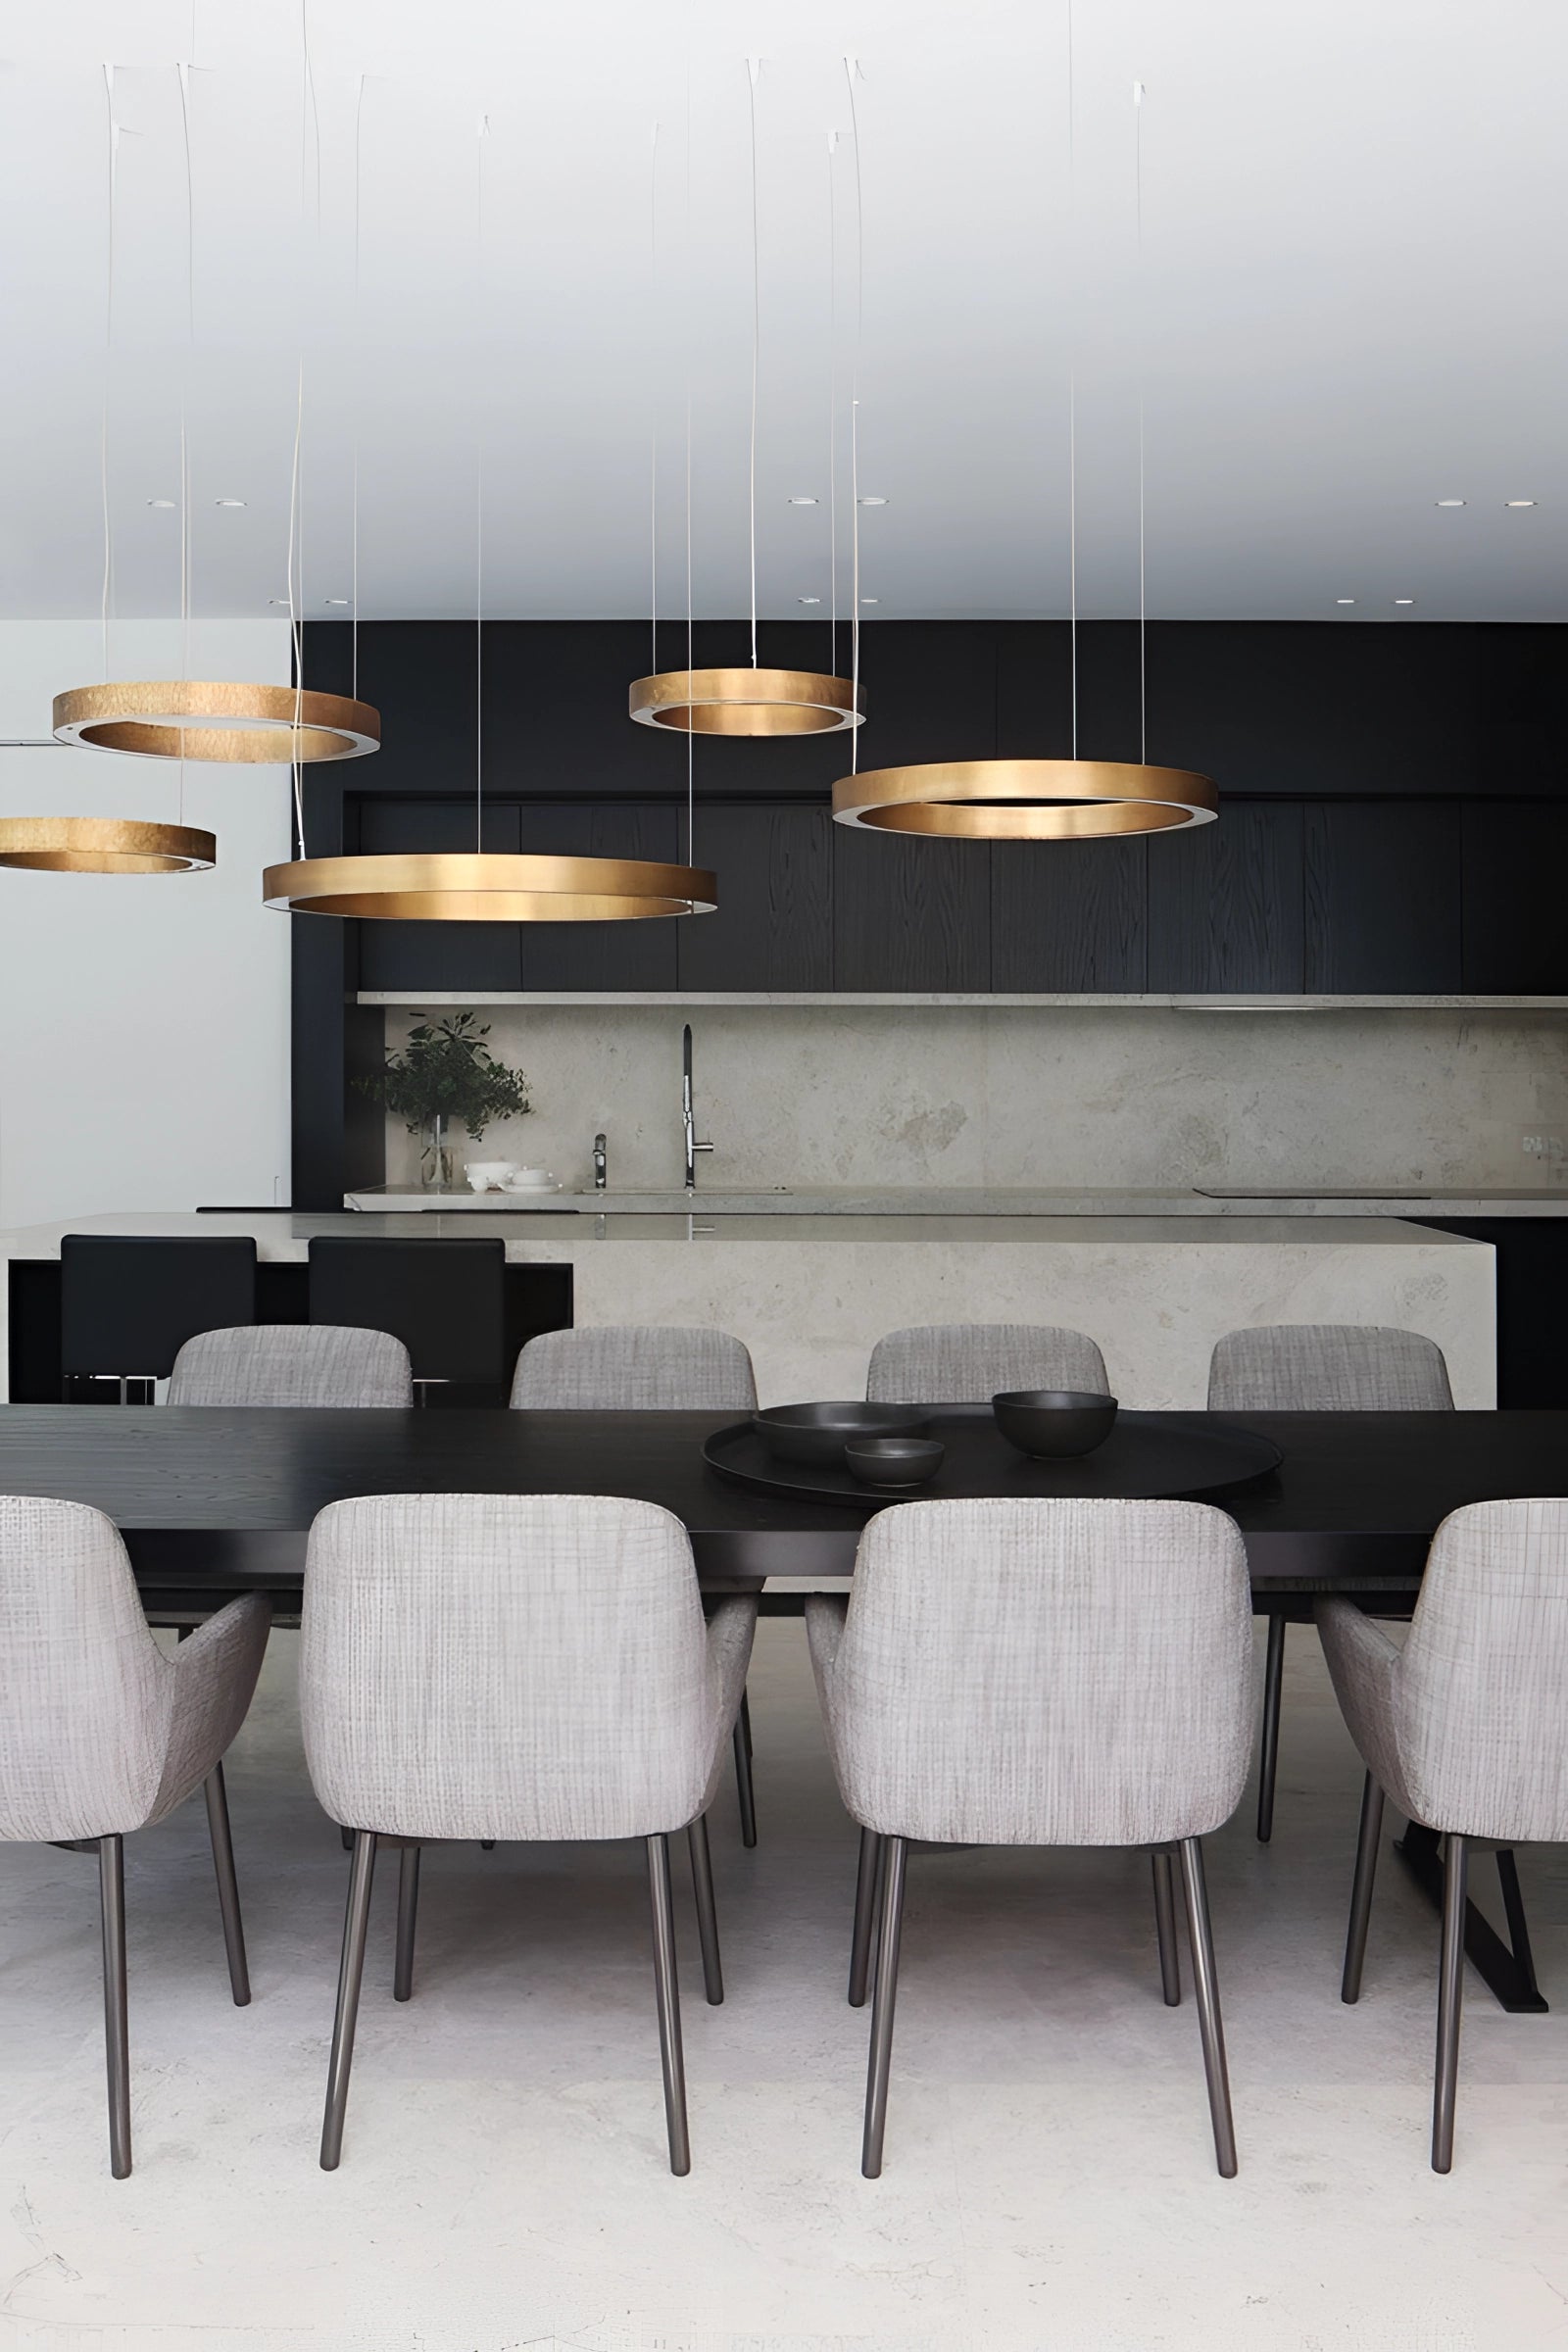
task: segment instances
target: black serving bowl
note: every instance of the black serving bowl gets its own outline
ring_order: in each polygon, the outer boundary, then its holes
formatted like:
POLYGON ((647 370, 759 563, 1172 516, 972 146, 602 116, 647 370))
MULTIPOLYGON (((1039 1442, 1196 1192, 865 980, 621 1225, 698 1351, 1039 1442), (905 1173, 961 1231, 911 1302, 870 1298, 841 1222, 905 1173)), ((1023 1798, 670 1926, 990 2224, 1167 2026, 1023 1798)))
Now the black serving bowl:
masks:
POLYGON ((1044 1391, 1002 1393, 992 1398, 993 1415, 1003 1436, 1018 1449, 1034 1458, 1062 1458, 1086 1454, 1104 1442, 1114 1426, 1119 1402, 1114 1396, 1087 1393, 1044 1391))
POLYGON ((764 1409, 753 1415, 753 1424, 776 1458, 810 1465, 842 1467, 846 1443, 857 1439, 918 1435, 926 1428, 927 1413, 917 1408, 855 1401, 806 1402, 764 1409))
POLYGON ((844 1462, 855 1478, 868 1485, 893 1491, 908 1491, 925 1483, 939 1472, 947 1449, 941 1442, 927 1438, 897 1436, 865 1438, 849 1441, 843 1447, 844 1462))

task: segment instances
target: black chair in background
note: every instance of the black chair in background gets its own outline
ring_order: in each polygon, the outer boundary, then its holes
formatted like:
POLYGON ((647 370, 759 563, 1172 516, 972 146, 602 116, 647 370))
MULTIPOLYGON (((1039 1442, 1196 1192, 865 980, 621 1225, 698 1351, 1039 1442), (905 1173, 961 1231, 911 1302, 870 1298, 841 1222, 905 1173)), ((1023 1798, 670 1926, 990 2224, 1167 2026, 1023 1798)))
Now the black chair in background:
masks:
POLYGON ((253 1324, 257 1318, 257 1251, 253 1238, 179 1239, 67 1234, 61 1244, 61 1365, 63 1393, 69 1399, 74 1378, 117 1380, 121 1403, 126 1403, 131 1382, 150 1384, 169 1375, 180 1347, 198 1332, 253 1324))
POLYGON ((499 1391, 507 1375, 505 1336, 505 1244, 499 1240, 403 1240, 316 1237, 309 1244, 310 1322, 392 1333, 408 1348, 420 1402, 427 1384, 499 1391))

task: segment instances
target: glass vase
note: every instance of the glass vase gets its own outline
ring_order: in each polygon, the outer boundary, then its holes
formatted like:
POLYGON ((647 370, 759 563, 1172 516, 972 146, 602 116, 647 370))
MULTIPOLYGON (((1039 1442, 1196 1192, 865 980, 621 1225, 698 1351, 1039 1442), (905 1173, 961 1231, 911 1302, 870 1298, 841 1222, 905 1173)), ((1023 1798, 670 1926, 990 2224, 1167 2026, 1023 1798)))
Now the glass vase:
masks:
POLYGON ((451 1189, 454 1157, 449 1119, 443 1114, 436 1114, 422 1121, 419 1128, 419 1181, 421 1190, 441 1191, 451 1189))

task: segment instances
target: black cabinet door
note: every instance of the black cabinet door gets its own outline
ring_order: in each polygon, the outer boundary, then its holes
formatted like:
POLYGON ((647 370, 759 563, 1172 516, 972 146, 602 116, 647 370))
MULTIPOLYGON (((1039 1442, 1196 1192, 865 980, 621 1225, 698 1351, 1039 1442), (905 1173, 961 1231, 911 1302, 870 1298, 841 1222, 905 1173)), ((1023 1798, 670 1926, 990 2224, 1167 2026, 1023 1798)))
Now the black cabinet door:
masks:
POLYGON ((813 803, 756 803, 702 805, 696 818, 697 852, 702 862, 717 870, 719 906, 715 914, 685 919, 675 925, 679 986, 690 990, 825 991, 833 987, 832 864, 834 827, 827 808, 813 803))
POLYGON ((1157 993, 1300 993, 1303 983, 1302 808, 1292 803, 1223 802, 1218 822, 1149 839, 1149 990, 1157 993))
MULTIPOLYGON (((997 714, 997 643, 994 623, 866 622, 861 631, 860 677, 867 716, 859 733, 858 765, 863 769, 907 763, 985 759, 995 754, 997 714)), ((847 736, 828 738, 840 751, 831 775, 847 773, 851 764, 847 736)))
MULTIPOLYGON (((662 916, 626 920, 524 925, 521 934, 522 988, 531 991, 673 991, 677 983, 676 930, 680 922, 710 918, 662 916)), ((523 802, 519 810, 523 852, 679 863, 685 813, 669 803, 575 802, 523 802)))
POLYGON ((1441 994, 1462 986, 1460 935, 1460 811, 1456 802, 1310 803, 1304 812, 1305 987, 1308 993, 1441 994))
POLYGON ((1568 805, 1466 801, 1461 809, 1463 858, 1462 985, 1467 992, 1485 994, 1568 995, 1568 929, 1563 916, 1564 874, 1568 872, 1568 805))
POLYGON ((996 843, 991 851, 992 988, 1000 993, 1143 993, 1147 984, 1147 900, 1149 846, 1144 840, 1104 840, 1041 844, 996 843))
POLYGON ((904 838, 835 826, 833 849, 834 989, 842 992, 983 993, 991 987, 989 848, 985 843, 904 838))
MULTIPOLYGON (((360 985, 363 990, 404 993, 430 991, 515 992, 522 984, 518 926, 509 923, 364 921, 360 925, 360 985)), ((472 797, 422 800, 364 796, 359 807, 360 850, 365 856, 415 851, 472 851, 475 847, 475 807, 472 797)), ((515 853, 519 846, 516 806, 485 801, 482 841, 485 852, 515 853)))

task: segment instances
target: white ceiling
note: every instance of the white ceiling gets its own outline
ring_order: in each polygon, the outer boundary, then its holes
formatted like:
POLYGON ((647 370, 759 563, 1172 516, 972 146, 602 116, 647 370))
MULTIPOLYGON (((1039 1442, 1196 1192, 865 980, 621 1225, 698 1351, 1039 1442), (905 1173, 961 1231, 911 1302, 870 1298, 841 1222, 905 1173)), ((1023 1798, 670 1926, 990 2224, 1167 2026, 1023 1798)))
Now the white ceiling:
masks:
POLYGON ((685 404, 691 382, 695 610, 745 612, 752 297, 746 56, 760 54, 760 393, 757 461, 759 594, 763 614, 825 618, 829 606, 830 171, 836 208, 840 611, 849 610, 848 401, 855 343, 855 176, 845 52, 857 53, 865 299, 858 371, 860 487, 890 503, 860 512, 867 617, 1063 613, 1068 603, 1067 388, 1077 375, 1079 608, 1087 616, 1137 612, 1138 383, 1147 383, 1148 610, 1154 615, 1395 619, 1403 595, 1415 619, 1568 616, 1568 9, 1533 0, 1076 0, 1076 204, 1069 212, 1065 0, 309 0, 313 104, 303 163, 300 0, 48 0, 9 11, 1 81, 0 612, 91 615, 101 600, 107 142, 103 61, 114 60, 121 141, 109 446, 117 609, 129 615, 179 612, 179 515, 146 501, 178 497, 182 379, 191 475, 192 603, 198 614, 265 614, 284 592, 296 390, 303 352, 303 604, 318 618, 354 592, 351 480, 358 440, 360 610, 367 615, 471 615, 475 597, 475 447, 484 446, 485 611, 497 615, 633 616, 650 609, 650 443, 657 424, 661 617, 684 614, 685 404), (190 58, 195 338, 186 342, 185 188, 176 58, 190 58), (1133 79, 1143 80, 1143 270, 1135 238, 1133 79), (488 115, 483 274, 475 230, 479 117, 488 115), (354 261, 356 115, 362 184, 358 295, 354 261))

